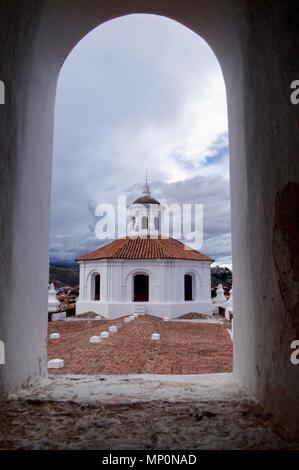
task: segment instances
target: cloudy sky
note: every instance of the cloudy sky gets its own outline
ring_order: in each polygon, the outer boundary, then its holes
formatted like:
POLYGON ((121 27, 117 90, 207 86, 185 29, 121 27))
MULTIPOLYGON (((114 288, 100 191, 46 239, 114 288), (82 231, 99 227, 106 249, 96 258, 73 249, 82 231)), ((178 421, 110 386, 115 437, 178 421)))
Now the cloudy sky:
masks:
POLYGON ((50 259, 54 261, 73 260, 76 256, 97 248, 102 242, 96 239, 94 229, 97 219, 94 213, 96 204, 104 202, 115 204, 119 195, 127 196, 129 202, 141 194, 147 166, 153 196, 165 203, 199 203, 204 205, 204 243, 201 251, 215 258, 218 264, 231 264, 228 150, 228 142, 225 88, 220 67, 211 49, 200 37, 174 21, 153 15, 132 15, 108 22, 88 34, 69 55, 61 71, 58 83, 55 117, 50 259))

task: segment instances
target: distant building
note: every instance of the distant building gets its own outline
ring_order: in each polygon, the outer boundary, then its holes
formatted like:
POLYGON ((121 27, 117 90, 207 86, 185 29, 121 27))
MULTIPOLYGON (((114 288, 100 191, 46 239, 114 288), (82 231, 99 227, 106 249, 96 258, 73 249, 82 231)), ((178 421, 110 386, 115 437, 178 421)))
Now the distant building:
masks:
POLYGON ((107 318, 111 319, 137 312, 155 315, 160 317, 168 316, 173 318, 189 312, 212 314, 211 291, 211 279, 210 266, 213 260, 207 256, 188 247, 176 239, 161 237, 161 219, 163 207, 158 200, 152 198, 147 181, 143 191, 143 196, 137 199, 128 209, 129 224, 126 238, 120 238, 92 252, 80 257, 77 261, 80 265, 80 283, 79 298, 76 304, 76 314, 93 311, 107 318))

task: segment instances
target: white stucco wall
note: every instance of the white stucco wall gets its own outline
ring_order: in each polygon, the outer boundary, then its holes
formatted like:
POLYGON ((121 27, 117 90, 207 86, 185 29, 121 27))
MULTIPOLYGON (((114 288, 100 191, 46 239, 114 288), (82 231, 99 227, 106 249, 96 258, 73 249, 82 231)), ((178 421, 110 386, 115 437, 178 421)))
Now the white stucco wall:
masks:
POLYGON ((115 318, 133 313, 137 304, 145 305, 145 313, 160 316, 168 316, 175 317, 193 311, 212 315, 210 266, 211 262, 178 260, 100 260, 98 261, 80 261, 80 286, 79 299, 76 305, 76 314, 93 311, 108 318, 115 318), (133 302, 133 279, 135 274, 145 274, 149 276, 149 302, 133 302), (184 301, 184 274, 191 274, 193 278, 193 301, 184 301), (96 273, 101 275, 101 293, 100 300, 95 301, 93 297, 93 277, 96 273))

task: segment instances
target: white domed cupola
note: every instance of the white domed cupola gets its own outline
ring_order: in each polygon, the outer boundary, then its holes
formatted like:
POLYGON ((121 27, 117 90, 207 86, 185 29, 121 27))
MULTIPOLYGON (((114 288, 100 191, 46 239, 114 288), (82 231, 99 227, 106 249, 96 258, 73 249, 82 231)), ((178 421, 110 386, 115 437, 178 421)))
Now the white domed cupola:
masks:
POLYGON ((160 202, 151 196, 150 188, 148 184, 147 173, 146 174, 146 179, 143 191, 143 195, 135 200, 128 208, 128 213, 127 236, 132 237, 148 237, 157 238, 161 233, 161 224, 163 207, 160 202))
POLYGON ((166 315, 173 319, 190 311, 212 315, 213 307, 211 300, 211 274, 210 265, 214 260, 165 233, 163 225, 168 221, 167 207, 151 196, 150 189, 146 178, 143 194, 127 207, 127 236, 118 238, 109 243, 102 245, 97 249, 80 257, 78 261, 80 265, 80 296, 76 304, 76 314, 83 313, 90 311, 109 319, 119 318, 134 313, 154 315, 161 318, 166 315))

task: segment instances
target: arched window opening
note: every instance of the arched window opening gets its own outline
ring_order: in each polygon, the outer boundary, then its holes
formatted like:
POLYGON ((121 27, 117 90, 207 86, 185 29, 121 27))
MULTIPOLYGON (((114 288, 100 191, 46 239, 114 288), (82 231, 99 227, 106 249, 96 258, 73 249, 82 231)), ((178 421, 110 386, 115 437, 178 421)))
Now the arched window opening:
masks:
POLYGON ((159 230, 159 219, 160 218, 156 217, 154 219, 154 228, 155 230, 159 230))
POLYGON ((96 274, 94 280, 94 300, 100 300, 100 274, 96 274))
POLYGON ((184 277, 184 300, 187 301, 192 301, 193 299, 193 279, 192 275, 188 274, 187 273, 184 277))
POLYGON ((145 302, 149 301, 149 275, 139 274, 134 276, 134 289, 133 296, 134 302, 145 302))

